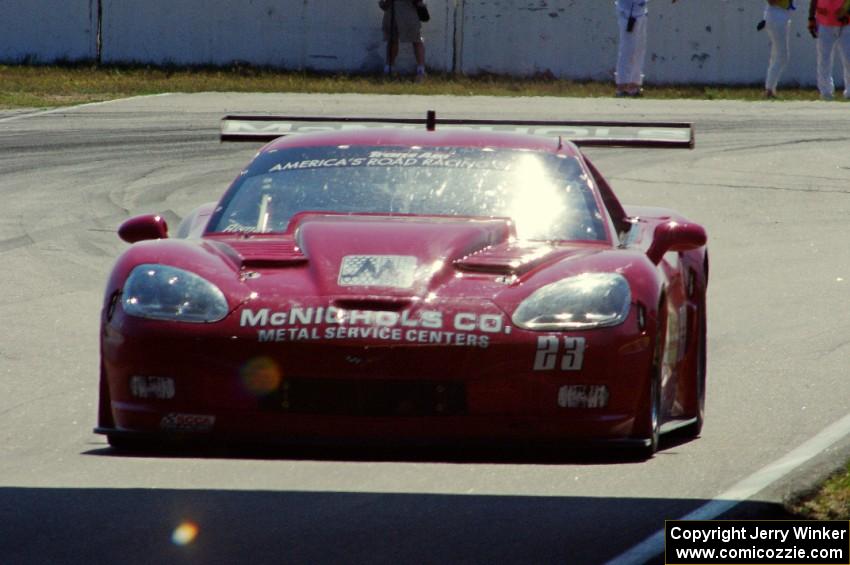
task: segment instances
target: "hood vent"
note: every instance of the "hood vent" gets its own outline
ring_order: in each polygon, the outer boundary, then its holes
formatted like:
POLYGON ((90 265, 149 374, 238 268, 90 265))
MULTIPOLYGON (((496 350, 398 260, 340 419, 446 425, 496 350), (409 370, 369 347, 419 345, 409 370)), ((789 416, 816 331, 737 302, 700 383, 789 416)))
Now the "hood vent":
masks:
POLYGON ((397 298, 384 296, 369 296, 352 296, 333 300, 333 305, 344 310, 356 310, 379 311, 399 312, 409 308, 414 304, 414 298, 401 297, 397 298))
POLYGON ((293 266, 302 264, 308 261, 307 257, 292 239, 245 238, 245 239, 217 243, 216 246, 243 268, 269 268, 293 266))
POLYGON ((539 242, 512 242, 505 244, 489 247, 455 262, 456 268, 463 271, 510 275, 521 275, 533 269, 547 259, 552 253, 554 249, 550 244, 539 242))

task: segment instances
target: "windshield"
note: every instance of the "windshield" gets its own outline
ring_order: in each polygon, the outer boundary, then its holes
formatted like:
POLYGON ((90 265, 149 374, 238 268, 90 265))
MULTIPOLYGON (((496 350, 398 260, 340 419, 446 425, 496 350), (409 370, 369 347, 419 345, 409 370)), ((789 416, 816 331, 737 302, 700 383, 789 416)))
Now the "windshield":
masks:
POLYGON ((514 221, 518 238, 533 240, 607 240, 603 219, 584 171, 575 157, 528 151, 479 148, 403 148, 358 146, 300 147, 261 154, 230 189, 211 220, 210 231, 255 233, 284 232, 294 214, 307 211, 349 213, 437 215, 493 218, 509 217, 514 221))

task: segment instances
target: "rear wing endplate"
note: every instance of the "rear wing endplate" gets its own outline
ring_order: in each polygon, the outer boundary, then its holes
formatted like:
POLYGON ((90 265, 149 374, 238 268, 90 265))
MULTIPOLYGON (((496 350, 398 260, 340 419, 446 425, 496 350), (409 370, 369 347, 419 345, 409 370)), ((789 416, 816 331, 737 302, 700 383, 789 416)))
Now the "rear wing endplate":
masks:
POLYGON ((279 137, 308 132, 333 131, 372 128, 401 128, 416 129, 424 126, 429 131, 434 131, 438 126, 442 129, 470 129, 474 130, 535 135, 565 139, 583 147, 612 147, 677 148, 692 149, 694 145, 694 128, 692 123, 663 122, 587 121, 448 119, 437 120, 434 111, 429 111, 426 118, 322 117, 255 115, 228 115, 222 119, 220 141, 268 142, 279 137))

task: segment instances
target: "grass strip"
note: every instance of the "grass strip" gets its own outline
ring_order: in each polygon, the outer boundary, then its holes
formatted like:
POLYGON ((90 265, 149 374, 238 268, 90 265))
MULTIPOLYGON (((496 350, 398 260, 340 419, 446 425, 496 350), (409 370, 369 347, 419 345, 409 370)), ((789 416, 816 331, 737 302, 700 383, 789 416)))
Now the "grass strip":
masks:
POLYGON ((788 510, 797 517, 806 519, 819 520, 850 520, 850 462, 843 471, 834 475, 818 487, 814 492, 806 494, 788 505, 788 510))
MULTIPOLYGON (((525 78, 516 78, 497 75, 462 76, 446 74, 431 74, 424 83, 416 84, 409 75, 392 76, 325 74, 305 72, 292 72, 238 65, 215 67, 96 66, 84 64, 60 65, 0 65, 0 109, 53 107, 109 100, 123 97, 171 92, 247 92, 401 94, 479 96, 611 97, 614 93, 613 85, 607 83, 570 81, 543 75, 525 78)), ((647 85, 643 97, 654 99, 744 100, 764 100, 761 86, 647 85)), ((780 100, 798 101, 819 99, 814 88, 791 88, 780 92, 780 100)))

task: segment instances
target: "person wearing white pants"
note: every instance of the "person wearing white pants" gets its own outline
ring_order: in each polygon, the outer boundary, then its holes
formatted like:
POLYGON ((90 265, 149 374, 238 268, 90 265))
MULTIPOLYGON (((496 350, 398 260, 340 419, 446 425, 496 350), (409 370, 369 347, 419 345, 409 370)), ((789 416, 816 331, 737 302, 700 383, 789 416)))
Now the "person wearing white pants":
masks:
POLYGON ((790 46, 789 39, 790 35, 791 13, 795 8, 792 0, 767 0, 764 16, 765 28, 769 37, 771 49, 765 84, 765 98, 775 98, 777 94, 777 87, 782 74, 790 59, 790 46))
POLYGON ((809 15, 809 31, 817 41, 817 82, 820 95, 823 100, 830 100, 834 97, 835 87, 833 76, 834 52, 838 48, 843 67, 844 83, 844 98, 850 99, 850 27, 848 23, 847 0, 811 0, 809 15))
MULTIPOLYGON (((619 33, 618 54, 615 73, 616 97, 628 96, 636 97, 641 95, 644 76, 643 72, 647 43, 647 28, 648 0, 615 0, 615 4, 618 18, 619 33)), ((672 0, 673 4, 678 0, 672 0)))

